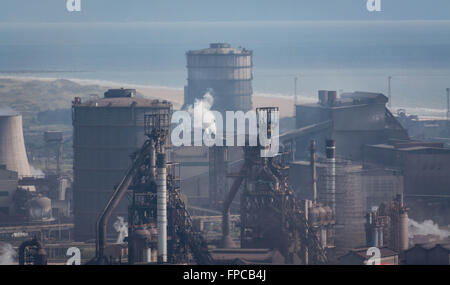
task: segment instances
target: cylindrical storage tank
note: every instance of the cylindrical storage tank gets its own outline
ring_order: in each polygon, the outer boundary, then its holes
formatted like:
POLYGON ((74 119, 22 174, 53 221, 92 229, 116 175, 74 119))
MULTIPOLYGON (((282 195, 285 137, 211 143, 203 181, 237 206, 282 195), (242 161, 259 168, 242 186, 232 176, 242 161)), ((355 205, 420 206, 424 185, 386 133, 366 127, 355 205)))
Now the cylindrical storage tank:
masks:
POLYGON ((194 103, 196 99, 202 99, 206 92, 211 91, 214 99, 213 109, 223 112, 226 111, 247 111, 252 109, 252 101, 251 97, 253 92, 252 87, 252 52, 245 49, 232 48, 229 44, 223 43, 212 43, 209 48, 205 49, 187 52, 188 84, 185 89, 184 100, 184 105, 190 105, 194 103))
MULTIPOLYGON (((117 89, 112 92, 106 93, 105 97, 81 103, 78 97, 74 102, 72 108, 73 114, 74 180, 73 188, 74 216, 74 238, 78 241, 84 241, 95 238, 95 223, 100 213, 110 198, 115 187, 120 181, 131 163, 130 155, 141 147, 146 139, 144 132, 144 114, 153 112, 162 108, 171 108, 171 103, 134 97, 135 91, 126 89, 117 89)), ((109 220, 108 229, 108 234, 115 234, 112 224, 117 220, 117 216, 127 217, 127 202, 124 198, 109 220)))
POLYGON ((0 108, 0 165, 6 165, 7 170, 18 172, 19 177, 27 176, 31 176, 30 168, 27 157, 23 134, 22 121, 22 116, 19 114, 12 110, 2 111, 0 108))

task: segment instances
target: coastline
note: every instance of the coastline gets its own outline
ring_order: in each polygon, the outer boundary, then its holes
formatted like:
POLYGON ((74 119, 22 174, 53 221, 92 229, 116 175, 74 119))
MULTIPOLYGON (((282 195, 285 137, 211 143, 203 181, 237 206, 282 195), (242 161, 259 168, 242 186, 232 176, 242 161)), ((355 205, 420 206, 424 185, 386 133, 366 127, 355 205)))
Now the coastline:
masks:
MULTIPOLYGON (((0 79, 8 79, 21 82, 38 81, 50 82, 57 80, 68 80, 84 86, 95 86, 105 90, 112 88, 135 88, 139 94, 148 99, 152 99, 167 100, 172 102, 175 109, 179 109, 183 104, 183 88, 177 87, 158 86, 126 83, 122 82, 100 80, 59 77, 22 76, 8 75, 0 75, 0 79)), ((292 95, 284 94, 276 94, 260 93, 255 91, 253 95, 253 108, 269 106, 276 106, 280 108, 280 117, 289 117, 295 115, 294 104, 294 99, 292 95)), ((411 107, 395 106, 392 108, 393 112, 398 109, 406 109, 408 114, 418 115, 423 119, 427 119, 431 120, 436 119, 445 119, 446 113, 446 109, 437 109, 422 107, 411 107)), ((315 95, 308 96, 304 96, 300 94, 298 97, 298 103, 313 103, 317 101, 315 95)))

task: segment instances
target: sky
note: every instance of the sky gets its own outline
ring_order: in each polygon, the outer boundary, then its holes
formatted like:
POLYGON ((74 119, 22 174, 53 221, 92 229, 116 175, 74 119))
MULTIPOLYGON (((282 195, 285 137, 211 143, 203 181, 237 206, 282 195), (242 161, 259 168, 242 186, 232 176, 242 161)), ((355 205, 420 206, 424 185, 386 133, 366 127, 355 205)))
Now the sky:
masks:
POLYGON ((23 22, 135 22, 161 21, 165 22, 180 21, 256 21, 349 20, 450 20, 450 0, 380 0, 382 5, 382 12, 368 12, 366 8, 366 0, 229 0, 225 1, 209 0, 81 0, 82 12, 67 12, 65 0, 1 0, 0 5, 0 23, 23 22))

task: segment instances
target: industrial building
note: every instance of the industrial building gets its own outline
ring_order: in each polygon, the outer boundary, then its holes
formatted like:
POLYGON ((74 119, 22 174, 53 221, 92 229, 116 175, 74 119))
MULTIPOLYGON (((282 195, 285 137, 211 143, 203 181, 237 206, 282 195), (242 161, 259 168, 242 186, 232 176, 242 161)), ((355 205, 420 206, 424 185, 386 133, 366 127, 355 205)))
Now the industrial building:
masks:
MULTIPOLYGON (((434 250, 415 247, 409 250, 408 217, 417 215, 416 204, 426 204, 437 198, 442 206, 448 192, 450 151, 440 143, 411 141, 406 131, 386 106, 388 98, 381 93, 358 92, 338 94, 334 91, 319 91, 317 104, 296 105, 296 127, 270 139, 280 139, 280 152, 274 157, 261 157, 262 145, 235 147, 222 146, 173 148, 170 141, 172 102, 140 98, 135 89, 108 89, 102 98, 92 96, 85 100, 76 96, 72 103, 73 143, 73 184, 64 176, 61 165, 63 137, 61 132, 45 131, 44 140, 48 153, 47 162, 55 158, 55 170, 47 167, 45 177, 30 177, 19 115, 0 117, 0 133, 17 142, 14 147, 0 145, 0 237, 12 237, 14 233, 23 232, 19 264, 48 264, 48 258, 60 262, 65 246, 75 245, 92 254, 82 262, 92 264, 368 264, 367 248, 374 246, 380 248, 382 264, 418 263, 416 255, 430 256, 435 253, 438 257, 419 262, 442 263, 448 253, 446 246, 437 246, 434 250), (118 217, 126 217, 126 237, 114 243, 117 233, 113 226, 118 217), (4 224, 13 215, 16 223, 4 224)), ((184 92, 184 107, 188 108, 209 93, 213 98, 212 111, 252 111, 252 52, 243 48, 233 48, 227 43, 211 43, 209 48, 186 52, 188 77, 184 92)), ((257 119, 266 118, 267 134, 273 129, 270 115, 280 111, 275 105, 256 109, 257 119)))
MULTIPOLYGON (((378 93, 363 92, 343 93, 338 97, 336 91, 328 91, 322 90, 318 92, 318 103, 300 105, 296 105, 296 127, 301 128, 326 122, 331 120, 332 126, 327 130, 315 135, 314 139, 318 141, 322 140, 326 137, 334 139, 339 150, 339 157, 352 160, 362 160, 363 145, 385 143, 389 139, 408 139, 408 135, 406 131, 395 118, 386 106, 388 99, 385 95, 378 93)), ((296 158, 301 158, 307 146, 310 138, 296 141, 296 158)))
MULTIPOLYGON (((376 206, 383 202, 392 200, 396 194, 402 193, 403 189, 403 177, 399 171, 383 169, 364 169, 361 163, 341 159, 337 159, 335 163, 335 173, 332 177, 329 170, 330 166, 326 158, 320 158, 316 164, 318 201, 326 205, 331 205, 330 191, 330 179, 335 179, 334 183, 336 223, 335 228, 335 244, 338 255, 350 249, 367 245, 366 244, 365 214, 372 206, 376 206)), ((311 161, 296 161, 290 163, 289 172, 289 179, 295 191, 297 197, 301 199, 313 199, 314 196, 311 185, 313 185, 311 161)), ((336 155, 340 154, 340 149, 336 147, 336 155)))
POLYGON ((73 226, 70 222, 70 212, 69 199, 65 195, 69 187, 67 179, 58 174, 46 175, 42 177, 32 177, 30 171, 24 141, 21 115, 13 111, 0 115, 0 158, 3 164, 0 164, 0 237, 1 241, 16 243, 34 236, 41 240, 70 239, 73 226))
MULTIPOLYGON (((366 255, 369 248, 361 248, 357 249, 351 249, 348 253, 344 255, 339 258, 338 264, 343 265, 367 265, 371 264, 375 261, 369 262, 370 256, 366 255)), ((379 265, 399 265, 400 263, 398 253, 389 249, 385 247, 380 247, 380 254, 379 265)))
POLYGON ((7 216, 12 215, 14 210, 13 203, 13 198, 18 187, 18 176, 17 172, 8 170, 6 169, 6 165, 0 165, 0 215, 7 216))
POLYGON ((409 249, 405 252, 405 264, 408 265, 450 265, 450 244, 446 243, 447 244, 417 244, 413 247, 409 249))
POLYGON ((404 176, 405 190, 406 195, 449 195, 450 175, 450 149, 444 148, 442 143, 434 143, 415 141, 391 140, 385 144, 366 145, 364 148, 364 163, 368 168, 372 165, 380 165, 401 170, 404 176))
MULTIPOLYGON (((73 187, 73 204, 75 229, 74 238, 80 242, 95 238, 95 221, 111 195, 115 187, 120 181, 130 164, 130 155, 141 147, 145 141, 144 128, 144 114, 161 107, 171 105, 165 101, 153 101, 137 97, 135 89, 113 89, 105 92, 104 97, 83 102, 79 98, 75 98, 72 105, 73 115, 74 180, 73 187)), ((127 203, 123 203, 113 216, 127 216, 127 203)))
POLYGON ((385 144, 367 145, 364 148, 364 154, 363 163, 366 169, 382 166, 400 171, 403 175, 405 200, 408 205, 411 209, 411 216, 414 220, 421 221, 428 219, 432 219, 442 225, 447 225, 450 221, 449 200, 450 191, 448 185, 450 185, 450 149, 444 147, 443 143, 417 141, 391 140, 385 144))
POLYGON ((391 203, 384 202, 377 207, 368 212, 366 216, 367 219, 366 224, 366 233, 367 245, 373 247, 383 247, 385 246, 392 250, 402 254, 409 248, 408 221, 408 209, 404 203, 404 198, 403 194, 399 194, 391 203))

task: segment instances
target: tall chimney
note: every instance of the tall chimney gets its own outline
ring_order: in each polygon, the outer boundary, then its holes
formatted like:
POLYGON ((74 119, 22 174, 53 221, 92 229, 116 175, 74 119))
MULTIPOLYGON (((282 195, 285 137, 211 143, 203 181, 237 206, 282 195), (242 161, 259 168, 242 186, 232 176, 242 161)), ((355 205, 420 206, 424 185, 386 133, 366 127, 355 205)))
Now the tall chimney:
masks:
POLYGON ((326 140, 326 161, 327 165, 326 186, 327 200, 328 204, 332 210, 334 216, 335 214, 335 209, 336 187, 336 160, 335 155, 336 149, 336 145, 334 140, 326 140))
POLYGON ((409 239, 408 222, 409 218, 408 217, 408 209, 405 207, 404 202, 404 197, 403 193, 399 195, 398 194, 399 206, 400 206, 399 213, 399 232, 400 230, 399 237, 399 249, 400 251, 404 251, 408 249, 409 245, 409 239))
POLYGON ((166 176, 166 168, 165 153, 158 153, 156 162, 157 168, 157 215, 158 237, 158 262, 163 263, 167 262, 167 199, 166 176))
POLYGON ((157 154, 156 149, 156 145, 153 141, 152 144, 152 145, 150 157, 150 176, 154 179, 156 180, 156 159, 157 154))
POLYGON ((310 151, 310 160, 312 179, 313 201, 315 205, 317 202, 317 182, 316 163, 316 144, 315 140, 311 140, 310 151))

